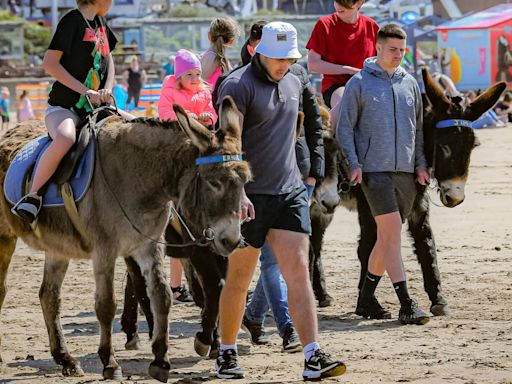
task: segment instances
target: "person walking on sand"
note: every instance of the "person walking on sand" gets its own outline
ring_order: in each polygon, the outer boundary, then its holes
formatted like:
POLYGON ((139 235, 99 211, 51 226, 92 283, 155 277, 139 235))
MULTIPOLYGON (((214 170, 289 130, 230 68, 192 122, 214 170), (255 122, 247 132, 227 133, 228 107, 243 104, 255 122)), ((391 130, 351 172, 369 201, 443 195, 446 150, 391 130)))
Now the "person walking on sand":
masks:
POLYGON ((230 95, 239 109, 242 126, 242 148, 252 168, 253 180, 246 185, 241 197, 241 217, 246 221, 241 228, 247 247, 235 250, 228 258, 228 271, 220 299, 220 314, 219 327, 221 335, 220 352, 215 364, 217 377, 225 379, 243 378, 245 374, 239 365, 236 342, 244 311, 247 290, 256 266, 261 247, 267 240, 272 248, 288 288, 289 308, 293 323, 304 347, 304 364, 303 377, 306 381, 342 375, 346 370, 345 364, 322 350, 318 342, 318 328, 315 301, 309 277, 308 264, 309 236, 311 229, 307 190, 301 178, 295 155, 295 139, 300 95, 302 90, 300 80, 289 72, 289 67, 302 56, 298 50, 296 29, 290 23, 272 22, 264 26, 261 40, 255 50, 255 55, 250 64, 230 74, 220 85, 218 101, 230 95))
POLYGON ((391 314, 381 306, 374 294, 378 283, 386 271, 390 278, 401 305, 398 317, 401 324, 426 324, 429 320, 429 315, 420 309, 415 301, 409 296, 401 253, 401 225, 409 214, 417 194, 415 180, 425 186, 429 178, 423 145, 422 116, 422 103, 421 94, 416 80, 400 66, 406 47, 406 33, 395 24, 388 24, 379 29, 377 37, 377 56, 366 60, 363 70, 351 78, 346 85, 336 132, 339 143, 348 160, 350 168, 350 182, 361 183, 363 192, 369 205, 377 226, 377 240, 369 258, 368 271, 359 295, 356 314, 368 318, 390 318, 391 314))

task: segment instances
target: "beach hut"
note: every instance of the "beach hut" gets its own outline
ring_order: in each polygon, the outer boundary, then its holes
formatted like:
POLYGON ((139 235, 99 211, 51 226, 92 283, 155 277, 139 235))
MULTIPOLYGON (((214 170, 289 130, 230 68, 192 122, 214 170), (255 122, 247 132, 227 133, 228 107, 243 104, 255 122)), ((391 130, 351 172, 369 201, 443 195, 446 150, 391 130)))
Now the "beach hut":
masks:
POLYGON ((498 5, 437 27, 438 35, 439 56, 442 72, 450 76, 459 90, 470 90, 483 89, 498 81, 507 81, 512 88, 512 3, 498 5))

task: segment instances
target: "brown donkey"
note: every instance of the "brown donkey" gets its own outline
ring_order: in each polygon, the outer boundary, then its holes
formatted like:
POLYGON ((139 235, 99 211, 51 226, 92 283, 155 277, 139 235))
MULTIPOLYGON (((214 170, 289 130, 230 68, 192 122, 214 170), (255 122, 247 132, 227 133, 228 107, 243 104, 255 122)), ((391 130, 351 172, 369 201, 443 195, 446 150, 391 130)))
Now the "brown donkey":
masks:
POLYGON ((183 109, 175 106, 179 121, 162 121, 138 119, 125 123, 118 118, 110 118, 98 134, 95 172, 88 192, 78 205, 81 221, 87 232, 87 239, 81 239, 63 208, 48 208, 41 211, 38 220, 40 235, 36 235, 29 226, 11 213, 9 205, 3 196, 3 183, 8 166, 18 150, 30 140, 46 133, 42 122, 30 121, 19 125, 5 134, 0 141, 0 310, 5 297, 7 272, 18 236, 31 247, 45 252, 44 276, 39 294, 54 360, 63 367, 62 371, 65 376, 81 376, 83 372, 78 361, 68 353, 60 321, 60 291, 70 258, 91 258, 96 285, 95 308, 100 325, 100 343, 98 353, 103 364, 103 378, 122 380, 122 371, 115 358, 111 337, 116 304, 113 281, 116 256, 121 256, 137 264, 146 281, 154 322, 152 349, 155 357, 149 368, 149 375, 162 382, 167 382, 170 367, 168 355, 168 318, 171 302, 170 291, 163 268, 164 245, 163 234, 169 218, 172 201, 178 207, 194 236, 208 241, 211 248, 221 255, 228 255, 240 242, 239 199, 243 185, 251 178, 247 162, 221 155, 236 155, 241 153, 241 135, 238 113, 232 99, 226 98, 220 111, 220 129, 213 133, 194 120, 189 120, 183 109), (201 156, 206 157, 204 164, 196 165, 195 160, 201 156))

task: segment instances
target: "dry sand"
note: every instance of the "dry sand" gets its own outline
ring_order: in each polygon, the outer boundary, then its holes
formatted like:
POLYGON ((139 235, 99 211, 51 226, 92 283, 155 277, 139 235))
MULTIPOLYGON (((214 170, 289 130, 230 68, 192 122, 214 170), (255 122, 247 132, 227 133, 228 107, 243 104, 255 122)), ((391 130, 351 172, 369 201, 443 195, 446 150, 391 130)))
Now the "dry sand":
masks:
MULTIPOLYGON (((383 304, 393 310, 396 319, 380 321, 363 320, 354 314, 359 268, 355 252, 358 228, 355 214, 339 209, 325 239, 324 257, 329 291, 336 299, 335 306, 318 310, 321 344, 330 352, 344 359, 348 367, 347 373, 336 381, 351 383, 512 383, 512 150, 512 126, 505 129, 483 130, 478 132, 482 145, 474 151, 466 201, 454 210, 432 206, 432 223, 436 238, 444 291, 452 311, 451 317, 433 318, 426 326, 400 326, 396 320, 398 305, 388 278, 383 279, 377 293, 383 304)), ((80 360, 87 376, 79 378, 64 378, 50 356, 47 336, 38 300, 38 290, 42 278, 43 258, 41 253, 32 251, 20 242, 13 258, 8 279, 9 290, 3 307, 0 331, 3 335, 2 354, 7 368, 0 375, 0 383, 90 383, 101 381, 101 366, 96 353, 98 345, 98 325, 93 309, 94 286, 90 262, 73 262, 64 283, 62 301, 62 321, 70 352, 80 360)), ((200 358, 193 351, 193 337, 198 328, 199 309, 191 305, 174 305, 172 309, 170 327, 171 383, 221 382, 213 377, 213 361, 200 358)), ((241 331, 239 345, 241 365, 247 372, 247 378, 236 383, 301 382, 303 358, 301 353, 285 354, 280 351, 281 340, 270 317, 266 323, 272 336, 272 346, 251 347, 247 335, 241 331)), ((124 335, 119 329, 120 310, 114 322, 114 345, 127 383, 153 383, 146 373, 152 357, 145 322, 141 322, 143 351, 124 351, 124 335)), ((412 292, 423 308, 428 309, 429 301, 423 290, 421 272, 413 255, 409 239, 404 239, 403 253, 412 292)), ((124 270, 123 261, 119 260, 115 285, 120 307, 123 299, 124 270)))

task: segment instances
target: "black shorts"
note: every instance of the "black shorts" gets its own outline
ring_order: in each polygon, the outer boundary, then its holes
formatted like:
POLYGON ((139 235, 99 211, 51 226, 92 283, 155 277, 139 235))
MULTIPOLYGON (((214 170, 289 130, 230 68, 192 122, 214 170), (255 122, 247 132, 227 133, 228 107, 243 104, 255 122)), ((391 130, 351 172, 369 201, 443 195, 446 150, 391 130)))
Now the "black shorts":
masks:
POLYGON ((368 173, 363 173, 362 189, 370 207, 373 217, 394 212, 400 212, 403 223, 411 211, 417 192, 414 173, 398 172, 370 172, 368 173))
POLYGON ((308 199, 306 188, 304 184, 287 194, 274 195, 256 194, 247 194, 254 206, 255 212, 255 219, 251 221, 244 223, 242 227, 242 234, 246 243, 255 248, 261 248, 265 242, 269 229, 273 228, 308 234, 309 236, 311 232, 311 225, 310 221, 308 199))
POLYGON ((344 84, 335 84, 331 86, 324 92, 322 94, 324 102, 329 108, 332 108, 331 103, 332 94, 339 88, 342 87, 344 87, 344 84))
POLYGON ((10 122, 10 120, 9 116, 5 115, 2 115, 2 122, 7 123, 5 122, 10 122))

